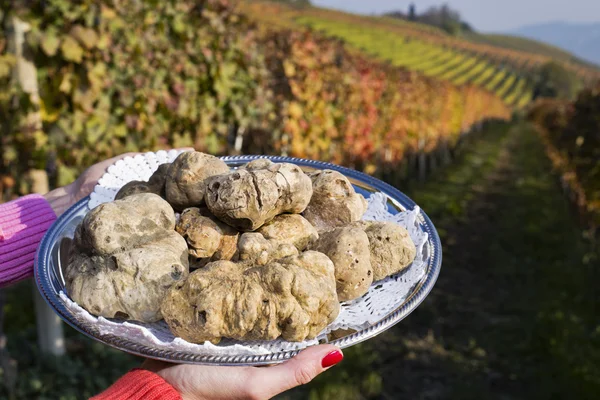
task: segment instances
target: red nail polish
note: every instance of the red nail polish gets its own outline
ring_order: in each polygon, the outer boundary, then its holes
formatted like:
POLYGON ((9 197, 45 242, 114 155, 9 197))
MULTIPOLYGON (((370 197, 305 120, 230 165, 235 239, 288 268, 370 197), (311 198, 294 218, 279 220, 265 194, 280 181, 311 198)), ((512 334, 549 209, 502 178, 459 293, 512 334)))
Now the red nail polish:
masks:
POLYGON ((332 366, 342 361, 343 357, 343 353, 339 350, 334 350, 326 355, 322 360, 322 366, 323 368, 327 368, 332 366))

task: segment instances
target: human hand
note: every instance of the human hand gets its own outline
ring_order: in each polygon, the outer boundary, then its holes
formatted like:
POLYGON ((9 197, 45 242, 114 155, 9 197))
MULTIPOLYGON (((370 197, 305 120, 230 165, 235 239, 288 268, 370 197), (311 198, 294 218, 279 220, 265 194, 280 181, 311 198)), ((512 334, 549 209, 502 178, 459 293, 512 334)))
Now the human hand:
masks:
POLYGON ((184 400, 260 400, 269 399, 278 394, 295 387, 309 382, 319 374, 341 361, 343 357, 341 350, 331 345, 319 345, 302 350, 297 356, 283 363, 270 367, 226 367, 182 364, 176 365, 149 359, 144 362, 142 368, 155 372, 178 391, 184 400))
MULTIPOLYGON (((51 206, 58 217, 73 204, 89 195, 93 190, 98 181, 104 174, 108 168, 117 161, 129 156, 132 157, 140 153, 131 152, 120 155, 93 165, 83 172, 75 181, 68 185, 51 191, 44 196, 51 206)), ((193 148, 181 148, 180 150, 188 151, 193 150, 193 148)))

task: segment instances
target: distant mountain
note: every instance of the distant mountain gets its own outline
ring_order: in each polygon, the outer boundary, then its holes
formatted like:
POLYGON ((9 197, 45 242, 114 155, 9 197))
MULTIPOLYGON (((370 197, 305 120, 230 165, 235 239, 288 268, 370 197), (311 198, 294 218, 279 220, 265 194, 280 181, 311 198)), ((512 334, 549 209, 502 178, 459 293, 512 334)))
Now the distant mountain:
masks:
POLYGON ((567 50, 579 57, 594 63, 600 65, 600 22, 596 23, 570 23, 557 21, 547 23, 525 26, 510 32, 511 34, 523 36, 552 44, 567 50))

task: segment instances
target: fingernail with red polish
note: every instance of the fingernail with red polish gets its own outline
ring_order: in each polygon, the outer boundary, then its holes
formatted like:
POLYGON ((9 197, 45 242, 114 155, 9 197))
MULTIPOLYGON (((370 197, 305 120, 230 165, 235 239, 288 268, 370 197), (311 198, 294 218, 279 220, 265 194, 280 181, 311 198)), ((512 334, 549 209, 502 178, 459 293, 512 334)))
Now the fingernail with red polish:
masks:
POLYGON ((327 368, 332 366, 342 361, 343 357, 343 353, 339 350, 334 350, 326 355, 322 360, 322 366, 323 368, 327 368))

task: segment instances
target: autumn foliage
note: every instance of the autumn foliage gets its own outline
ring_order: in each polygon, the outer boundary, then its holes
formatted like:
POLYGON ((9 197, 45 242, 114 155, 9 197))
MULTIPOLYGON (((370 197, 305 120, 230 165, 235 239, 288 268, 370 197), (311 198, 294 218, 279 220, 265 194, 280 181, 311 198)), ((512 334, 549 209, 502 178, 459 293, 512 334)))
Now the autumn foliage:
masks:
MULTIPOLYGON (((398 164, 408 152, 429 152, 441 143, 452 145, 460 135, 488 119, 507 119, 511 113, 501 100, 490 93, 472 86, 455 86, 370 59, 310 30, 273 29, 253 23, 226 0, 170 1, 165 2, 92 0, 73 2, 65 0, 28 1, 23 7, 3 0, 2 25, 6 27, 14 15, 32 25, 26 37, 30 56, 37 68, 40 99, 39 107, 9 79, 15 63, 8 51, 6 28, 0 37, 0 128, 2 132, 0 175, 17 179, 31 168, 47 168, 54 185, 66 184, 91 163, 128 151, 146 151, 169 147, 191 146, 218 155, 238 152, 282 154, 336 162, 376 173, 381 166, 398 164), (41 112, 42 129, 31 129, 25 117, 32 111, 41 112)), ((26 192, 26 188, 13 185, 5 194, 26 192)))

